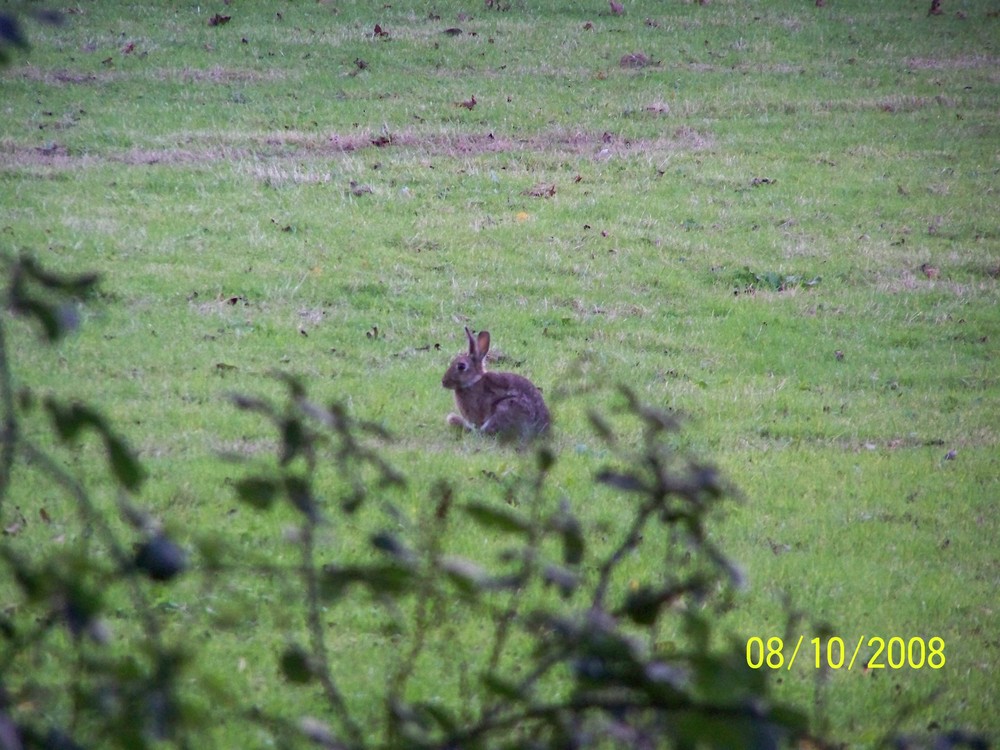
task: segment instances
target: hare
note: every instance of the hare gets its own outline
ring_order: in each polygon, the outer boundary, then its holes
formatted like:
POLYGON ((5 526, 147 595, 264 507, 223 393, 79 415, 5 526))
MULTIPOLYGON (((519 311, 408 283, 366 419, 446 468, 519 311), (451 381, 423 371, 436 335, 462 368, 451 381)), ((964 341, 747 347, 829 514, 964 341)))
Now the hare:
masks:
POLYGON ((457 356, 451 363, 442 379, 442 387, 455 391, 455 403, 460 413, 450 413, 445 421, 450 425, 488 434, 496 434, 504 438, 530 439, 547 431, 550 425, 550 415, 540 391, 528 379, 517 374, 486 372, 484 361, 490 345, 489 331, 480 331, 477 337, 466 327, 469 349, 468 353, 457 356))

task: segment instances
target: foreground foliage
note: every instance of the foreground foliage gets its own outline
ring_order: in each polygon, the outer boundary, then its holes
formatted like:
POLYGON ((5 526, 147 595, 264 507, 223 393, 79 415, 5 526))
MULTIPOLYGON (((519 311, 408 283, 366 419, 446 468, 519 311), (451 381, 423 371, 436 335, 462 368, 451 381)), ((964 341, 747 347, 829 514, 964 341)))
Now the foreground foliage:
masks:
MULTIPOLYGON (((499 568, 506 542, 461 511, 470 497, 527 513, 532 462, 476 440, 455 441, 440 425, 448 400, 438 381, 462 325, 502 327, 507 367, 531 375, 555 398, 558 428, 539 513, 552 514, 564 497, 587 532, 586 576, 625 532, 625 492, 590 481, 610 454, 588 426, 587 408, 607 401, 579 390, 626 380, 643 402, 684 411, 693 422, 676 441, 714 459, 750 498, 710 529, 752 583, 734 594, 710 631, 717 637, 815 635, 781 622, 789 599, 840 638, 939 636, 947 640, 947 668, 855 671, 798 667, 773 674, 775 695, 812 713, 814 725, 859 747, 873 745, 892 727, 919 735, 958 725, 997 733, 994 624, 997 469, 997 215, 995 209, 996 9, 972 0, 930 18, 925 6, 858 3, 628 3, 624 16, 608 16, 605 5, 522 4, 457 22, 467 3, 445 0, 425 14, 417 4, 309 3, 231 8, 81 3, 58 29, 24 18, 32 55, 10 46, 14 64, 3 74, 2 221, 4 244, 64 273, 101 269, 101 291, 87 308, 62 307, 87 325, 53 349, 39 347, 21 322, 7 327, 7 344, 35 398, 19 433, 76 477, 132 554, 158 531, 190 555, 189 572, 147 590, 164 642, 197 685, 173 711, 216 726, 212 746, 263 745, 261 717, 328 716, 315 676, 282 690, 278 656, 311 644, 300 598, 298 509, 274 499, 263 513, 228 489, 249 477, 271 477, 277 450, 261 412, 236 409, 218 394, 237 390, 284 412, 287 384, 264 375, 276 366, 296 374, 325 408, 335 398, 396 434, 364 438, 409 481, 374 488, 353 514, 329 513, 314 530, 317 560, 356 569, 370 559, 373 537, 388 535, 415 548, 434 525, 440 475, 452 491, 445 554, 499 568), (100 408, 104 425, 122 429, 142 460, 141 505, 163 522, 152 528, 118 509, 122 496, 105 479, 109 450, 90 413, 77 411, 77 438, 60 448, 48 403, 69 415, 77 397, 100 408), (619 60, 640 50, 652 65, 624 68, 619 60), (233 16, 226 25, 208 25, 216 9, 233 16)), ((385 598, 358 581, 323 606, 335 682, 357 724, 385 727, 380 689, 406 639, 418 597, 385 598)), ((427 616, 450 625, 430 632, 404 689, 406 699, 455 706, 475 682, 456 665, 484 636, 466 598, 450 600, 427 616)), ((29 559, 77 534, 76 507, 19 460, 1 522, 29 559)), ((145 638, 124 585, 104 588, 96 575, 104 617, 96 631, 126 676, 155 668, 112 650, 145 638)), ((617 568, 626 586, 650 579, 663 563, 658 545, 643 544, 617 568)), ((69 693, 39 683, 14 705, 70 715, 69 693)), ((353 493, 322 452, 310 481, 335 503, 353 493)), ((671 655, 687 642, 678 617, 662 617, 648 647, 671 655)), ((47 649, 19 668, 42 676, 71 637, 58 628, 47 649)), ((510 675, 535 641, 515 627, 499 670, 510 675)), ((613 431, 627 444, 637 431, 622 415, 613 431)), ((545 595, 527 587, 524 608, 545 595)))
MULTIPOLYGON (((325 716, 278 715, 260 707, 242 707, 245 716, 284 744, 303 738, 324 747, 537 747, 656 746, 771 747, 806 731, 805 718, 787 707, 771 705, 763 673, 747 669, 742 651, 711 648, 711 601, 739 579, 736 569, 705 535, 708 515, 726 493, 716 470, 678 456, 669 443, 676 424, 670 415, 643 405, 625 389, 622 409, 643 428, 638 451, 620 444, 613 429, 596 413, 590 418, 613 458, 593 480, 621 493, 630 520, 622 537, 596 552, 568 497, 549 503, 545 477, 558 458, 547 445, 536 449, 533 471, 508 503, 459 500, 446 478, 434 485, 432 512, 411 534, 374 533, 363 553, 347 560, 326 559, 315 543, 318 530, 359 512, 387 489, 407 483, 379 454, 384 430, 351 417, 342 405, 314 403, 294 376, 281 376, 288 393, 284 405, 242 394, 231 397, 237 408, 262 415, 277 432, 275 461, 234 483, 239 499, 263 513, 282 503, 294 508, 299 561, 283 572, 297 580, 307 637, 280 647, 275 658, 288 685, 314 684, 324 697, 325 716), (382 719, 374 726, 351 711, 338 683, 336 658, 326 645, 328 611, 354 605, 354 589, 363 589, 395 619, 401 641, 382 692, 382 719), (483 641, 442 668, 460 671, 467 690, 458 704, 444 704, 415 693, 410 684, 428 643, 450 628, 444 613, 456 602, 482 622, 483 641), (504 540, 499 558, 477 559, 450 553, 449 526, 456 512, 468 516, 490 536, 504 540), (649 580, 625 580, 622 570, 630 556, 646 545, 658 550, 663 562, 649 580), (657 646, 663 620, 678 620, 685 645, 657 646), (321 465, 337 467, 333 483, 319 479, 321 465)), ((15 391, 0 324, 0 380, 4 423, 0 503, 17 497, 20 512, 39 512, 10 486, 16 470, 39 472, 76 505, 79 526, 60 543, 43 550, 23 548, 16 528, 8 528, 0 549, 4 567, 14 582, 3 616, 3 747, 196 746, 205 724, 189 707, 196 653, 183 640, 166 635, 155 592, 191 575, 238 576, 260 571, 259 561, 228 559, 223 535, 204 536, 193 559, 137 501, 145 476, 133 452, 97 409, 47 398, 40 406, 29 386, 15 391), (119 488, 116 509, 104 508, 71 472, 36 446, 24 423, 46 417, 59 440, 71 446, 95 432, 107 459, 109 481, 119 488), (127 641, 116 638, 106 621, 113 615, 123 620, 127 641), (62 685, 69 686, 69 703, 46 701, 62 685)), ((39 322, 44 339, 54 341, 76 324, 69 302, 93 289, 95 276, 60 278, 24 258, 9 262, 8 309, 39 322)))

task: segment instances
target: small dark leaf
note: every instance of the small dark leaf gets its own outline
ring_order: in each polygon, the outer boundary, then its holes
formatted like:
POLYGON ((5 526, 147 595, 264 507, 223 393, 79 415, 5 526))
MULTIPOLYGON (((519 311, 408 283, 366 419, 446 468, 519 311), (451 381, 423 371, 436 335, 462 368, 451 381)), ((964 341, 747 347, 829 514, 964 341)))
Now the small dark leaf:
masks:
POLYGON ((0 41, 11 44, 20 48, 25 49, 29 47, 28 42, 21 31, 20 26, 16 18, 10 14, 5 12, 0 14, 0 41))
POLYGON ((307 445, 306 431, 303 425, 297 418, 287 418, 281 422, 281 437, 282 441, 280 462, 282 466, 289 464, 294 458, 303 452, 307 445))
POLYGON ((283 677, 290 682, 296 684, 306 684, 314 678, 314 671, 309 653, 299 645, 289 645, 280 656, 280 667, 283 677))
POLYGON ((395 536, 387 532, 381 532, 374 534, 371 538, 371 542, 374 547, 394 557, 409 559, 412 557, 412 552, 395 536))
POLYGON ((487 578, 485 571, 475 563, 465 558, 449 557, 440 561, 441 569, 463 594, 474 594, 480 590, 487 578))
POLYGON ((520 701, 526 697, 522 689, 513 683, 508 681, 494 673, 486 673, 482 679, 483 685, 491 692, 500 698, 511 701, 520 701))
POLYGON ((411 567, 394 562, 387 564, 355 569, 353 573, 354 579, 367 585, 373 594, 382 594, 390 596, 398 596, 408 593, 413 587, 416 581, 415 572, 411 567))
POLYGON ((327 724, 313 717, 308 716, 304 716, 299 719, 298 726, 299 731, 315 746, 332 750, 339 750, 344 746, 337 742, 335 734, 327 724))
POLYGON ((773 706, 769 714, 769 718, 775 723, 781 726, 795 731, 802 732, 807 731, 809 724, 809 720, 806 714, 792 707, 778 704, 773 706))
POLYGON ((145 472, 140 463, 121 439, 116 436, 108 434, 104 437, 112 472, 119 483, 128 490, 134 492, 140 488, 145 478, 145 472))
POLYGON ((274 372, 272 376, 285 384, 288 390, 289 395, 292 399, 297 400, 304 398, 306 394, 306 390, 300 378, 289 373, 281 372, 274 372))
POLYGON ((264 400, 239 394, 230 394, 228 398, 237 408, 246 411, 255 411, 273 417, 274 411, 273 406, 264 400))
POLYGON ((63 24, 64 18, 62 12, 54 10, 40 9, 32 11, 32 15, 34 19, 41 23, 56 26, 63 24))
POLYGON ((12 547, 8 545, 1 545, 0 554, 7 570, 11 571, 15 580, 29 601, 36 601, 48 595, 48 584, 51 578, 40 571, 34 570, 26 560, 15 554, 12 547))
POLYGON ((153 537, 139 546, 135 556, 134 564, 137 569, 147 574, 149 578, 155 581, 167 581, 172 579, 182 572, 188 566, 185 551, 163 534, 153 537))
POLYGON ((530 532, 531 524, 529 520, 512 511, 477 502, 469 502, 463 509, 478 523, 482 526, 508 533, 515 533, 526 534, 530 532))
POLYGON ((647 586, 643 586, 629 593, 623 606, 623 613, 637 624, 646 626, 653 625, 658 617, 662 603, 662 599, 659 592, 647 586))
POLYGON ((294 507, 305 515, 310 522, 315 523, 319 520, 319 511, 308 481, 300 477, 294 476, 287 476, 284 481, 286 495, 294 507))
POLYGON ((68 406, 64 406, 51 398, 46 398, 45 406, 49 413, 58 436, 65 442, 75 439, 84 426, 103 426, 103 420, 96 412, 80 404, 72 404, 68 406))
POLYGON ((564 598, 571 596, 576 589, 579 583, 579 577, 573 572, 563 567, 555 565, 547 565, 542 572, 542 579, 545 583, 556 587, 564 598))
POLYGON ((688 612, 683 620, 684 630, 691 642, 694 649, 698 652, 707 653, 709 648, 709 640, 711 636, 711 630, 710 626, 706 620, 698 614, 693 612, 688 612))
POLYGON ((331 603, 339 599, 346 591, 355 578, 349 569, 330 564, 322 567, 318 578, 320 598, 325 602, 331 603))
POLYGON ((49 342, 55 342, 62 336, 63 332, 60 326, 57 307, 39 301, 12 289, 10 304, 14 313, 34 318, 41 324, 45 338, 49 342))
POLYGON ((75 601, 69 600, 63 608, 62 613, 67 627, 74 638, 80 638, 93 623, 90 613, 86 612, 77 606, 75 601))
POLYGON ((604 442, 609 444, 614 444, 615 440, 615 436, 613 431, 610 426, 600 415, 592 411, 588 413, 588 418, 595 431, 604 442))
POLYGON ((582 529, 577 519, 573 516, 566 516, 561 523, 561 531, 563 543, 563 562, 567 565, 576 566, 582 562, 585 550, 585 541, 582 529))
POLYGON ((31 257, 23 256, 19 259, 16 270, 18 278, 15 283, 19 282, 21 273, 46 288, 55 291, 59 291, 74 296, 81 296, 91 289, 98 281, 99 275, 95 273, 90 273, 73 276, 68 276, 44 271, 31 257))
POLYGON ((536 456, 539 471, 544 472, 549 471, 555 462, 555 455, 551 449, 547 447, 543 447, 538 449, 536 456))
POLYGON ((620 473, 605 469, 601 471, 596 475, 595 480, 600 483, 622 490, 632 492, 643 492, 647 491, 647 487, 640 479, 633 475, 620 473))
POLYGON ((83 404, 75 403, 65 407, 53 399, 47 398, 45 404, 57 434, 65 443, 74 440, 85 427, 93 428, 103 439, 107 450, 111 470, 118 482, 129 491, 135 491, 139 489, 145 477, 145 473, 135 456, 123 440, 112 432, 103 416, 97 411, 83 404))
POLYGON ((510 591, 522 589, 529 579, 526 570, 514 573, 505 575, 489 577, 484 577, 477 582, 477 589, 484 591, 510 591))
POLYGON ((428 719, 438 726, 446 733, 451 733, 455 731, 457 725, 455 719, 443 706, 427 702, 424 702, 413 705, 413 709, 423 721, 424 724, 429 724, 428 719))
POLYGON ((411 566, 394 561, 390 563, 370 566, 347 566, 327 565, 322 568, 319 579, 320 595, 324 601, 331 602, 343 596, 352 584, 359 583, 367 586, 373 594, 395 597, 409 593, 416 583, 416 574, 411 566))
POLYGON ((279 489, 278 484, 275 480, 259 477, 251 477, 236 482, 236 491, 240 500, 260 510, 267 510, 272 506, 279 489))
POLYGON ((365 501, 367 495, 363 487, 356 487, 352 492, 342 497, 340 502, 342 510, 349 515, 357 511, 365 501))
POLYGON ((642 406, 637 413, 647 424, 651 428, 657 431, 664 431, 673 432, 679 430, 679 422, 674 416, 661 409, 646 406, 642 406))
POLYGON ((692 467, 692 477, 698 489, 715 498, 722 497, 724 489, 716 467, 696 465, 692 467))
POLYGON ((78 743, 68 734, 58 729, 53 728, 48 731, 41 746, 49 750, 85 750, 84 746, 78 743))

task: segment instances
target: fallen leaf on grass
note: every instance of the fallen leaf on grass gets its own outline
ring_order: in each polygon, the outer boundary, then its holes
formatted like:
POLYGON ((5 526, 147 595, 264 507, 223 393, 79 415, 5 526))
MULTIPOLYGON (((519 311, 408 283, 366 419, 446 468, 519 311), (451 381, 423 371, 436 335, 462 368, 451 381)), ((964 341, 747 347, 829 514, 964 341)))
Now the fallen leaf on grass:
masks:
POLYGON ((620 59, 619 65, 623 68, 630 69, 638 69, 656 64, 647 55, 641 52, 635 52, 623 55, 620 59))
POLYGON ((231 20, 231 16, 224 16, 220 14, 214 14, 208 21, 208 25, 213 26, 218 26, 223 25, 227 23, 231 20))
POLYGON ((553 197, 556 193, 556 185, 553 183, 540 183, 521 192, 525 195, 533 197, 553 197))
POLYGON ((476 106, 477 102, 475 95, 474 95, 468 100, 454 103, 456 107, 467 108, 465 109, 472 110, 476 106))

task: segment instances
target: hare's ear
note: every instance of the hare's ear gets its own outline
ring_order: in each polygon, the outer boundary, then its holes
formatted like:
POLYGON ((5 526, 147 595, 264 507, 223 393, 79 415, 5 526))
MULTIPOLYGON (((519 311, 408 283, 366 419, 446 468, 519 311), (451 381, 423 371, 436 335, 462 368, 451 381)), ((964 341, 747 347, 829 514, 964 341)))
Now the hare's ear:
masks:
POLYGON ((489 349, 490 343, 490 336, 489 332, 484 330, 479 332, 477 339, 477 350, 480 357, 485 357, 489 349))
POLYGON ((465 327, 465 330, 469 344, 469 352, 470 356, 476 356, 477 352, 476 347, 476 341, 473 335, 471 330, 467 327, 465 327))

